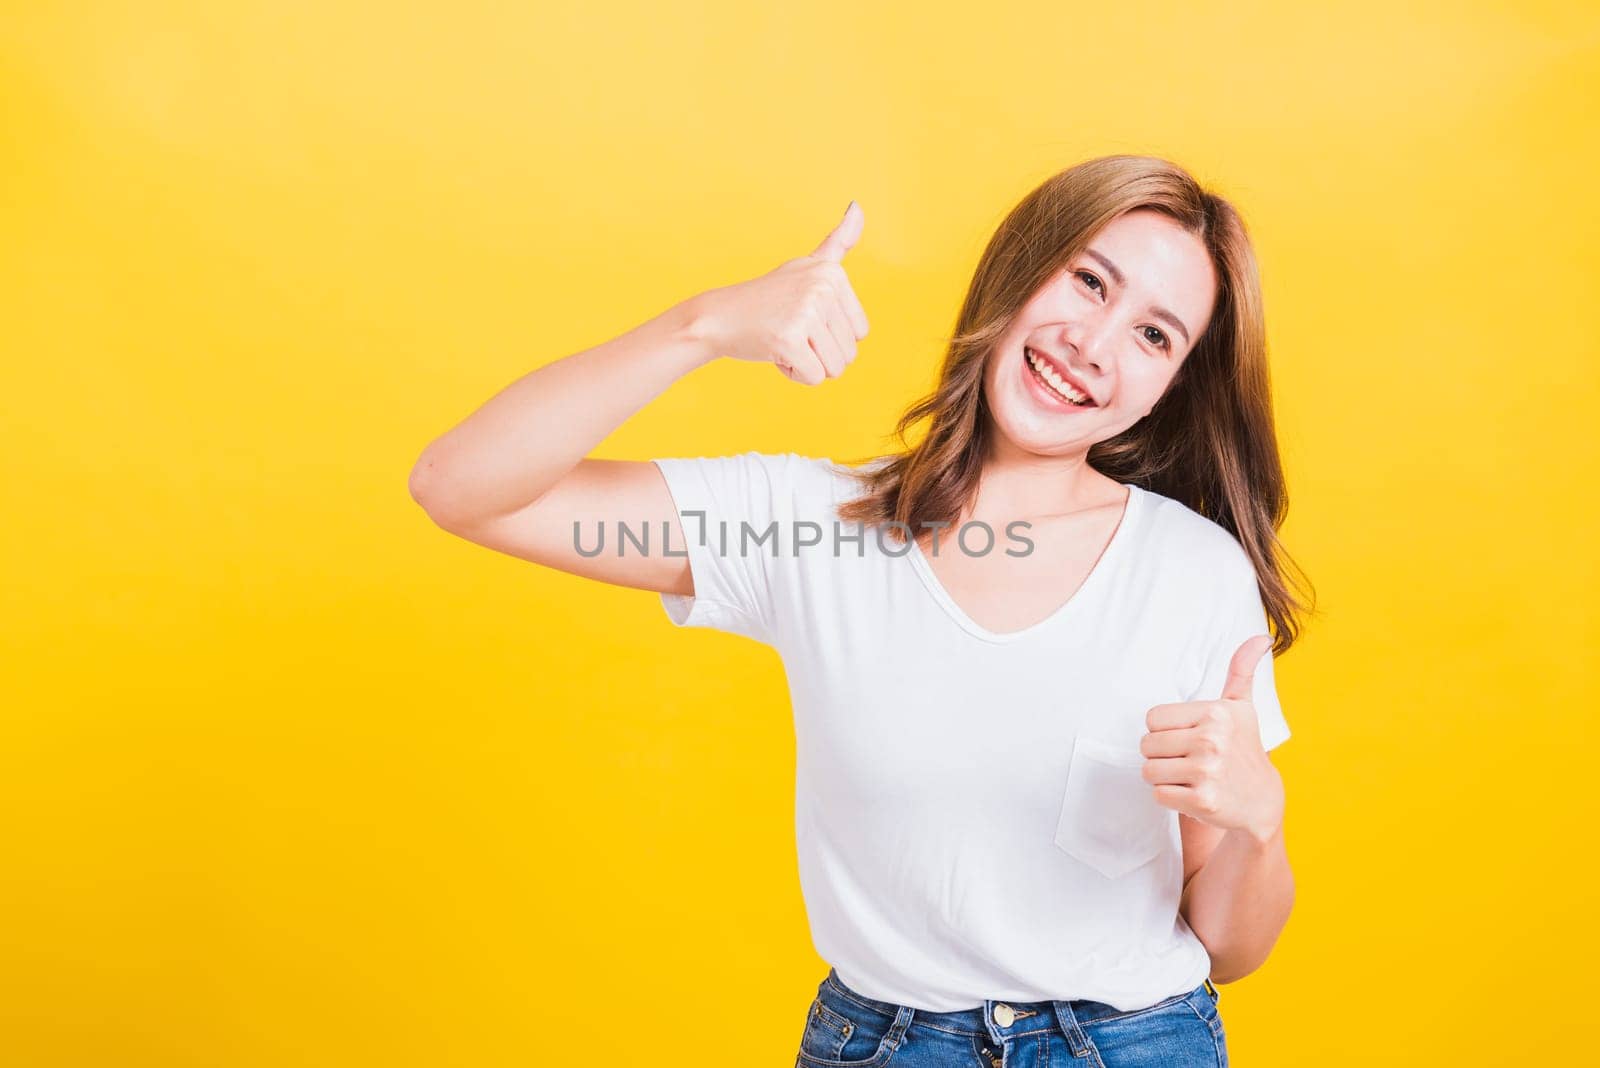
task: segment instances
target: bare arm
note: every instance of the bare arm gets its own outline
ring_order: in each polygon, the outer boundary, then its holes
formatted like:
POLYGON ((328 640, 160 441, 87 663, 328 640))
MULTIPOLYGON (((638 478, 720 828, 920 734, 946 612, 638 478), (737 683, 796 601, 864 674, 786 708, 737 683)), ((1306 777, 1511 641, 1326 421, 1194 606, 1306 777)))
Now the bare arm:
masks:
POLYGON ((1216 842, 1201 866, 1187 880, 1181 895, 1180 912, 1212 957, 1212 981, 1223 984, 1241 979, 1265 963, 1293 908, 1295 889, 1281 824, 1269 834, 1236 828, 1214 834, 1216 842))
POLYGON ((488 400, 461 423, 428 445, 418 460, 409 479, 413 496, 442 525, 476 525, 507 514, 536 501, 613 431, 680 377, 710 361, 715 355, 695 329, 692 301, 678 304, 612 340, 530 371, 488 400))
POLYGON ((791 379, 811 386, 843 373, 868 325, 839 262, 860 233, 860 213, 852 209, 812 254, 792 260, 753 280, 704 292, 661 313, 617 338, 538 368, 510 384, 425 449, 410 473, 410 493, 439 527, 486 547, 585 577, 654 591, 693 595, 693 586, 682 528, 664 478, 652 462, 591 459, 587 454, 624 422, 681 377, 720 356, 774 363, 791 379), (581 554, 573 531, 576 523, 590 548, 603 522, 609 539, 621 522, 666 533, 677 552, 581 554))
POLYGON ((650 462, 590 459, 587 454, 625 421, 681 377, 716 358, 716 351, 699 329, 694 300, 678 304, 612 340, 545 365, 516 380, 423 450, 408 479, 411 495, 440 527, 474 542, 537 563, 608 582, 667 592, 692 593, 686 558, 658 553, 583 557, 576 548, 572 524, 580 523, 586 543, 592 546, 597 524, 648 522, 652 531, 672 522, 672 545, 684 544, 665 482, 650 462))
MULTIPOLYGON (((1268 654, 1273 640, 1263 624, 1250 620, 1249 626, 1263 628, 1243 641, 1231 652, 1219 697, 1156 705, 1145 714, 1149 731, 1139 744, 1146 756, 1145 777, 1153 783, 1158 802, 1179 809, 1184 879, 1178 910, 1210 955, 1212 982, 1229 983, 1249 974, 1267 959, 1292 910, 1295 890, 1283 834, 1286 793, 1283 779, 1264 747, 1255 694, 1271 695, 1268 654)), ((1245 608, 1246 592, 1241 583, 1231 583, 1237 609, 1245 608)), ((1252 585, 1247 593, 1251 612, 1264 620, 1252 585)), ((1211 655, 1218 657, 1238 639, 1235 633, 1211 655)))

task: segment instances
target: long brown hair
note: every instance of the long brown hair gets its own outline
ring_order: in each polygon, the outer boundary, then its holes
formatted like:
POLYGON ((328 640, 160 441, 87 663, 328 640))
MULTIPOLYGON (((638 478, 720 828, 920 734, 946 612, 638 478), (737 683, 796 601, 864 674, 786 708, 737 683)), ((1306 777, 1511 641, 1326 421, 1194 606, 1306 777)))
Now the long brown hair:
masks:
POLYGON ((1253 561, 1266 614, 1275 633, 1273 655, 1288 651, 1300 631, 1296 615, 1315 611, 1292 592, 1285 576, 1294 565, 1276 535, 1287 514, 1288 501, 1271 408, 1263 306, 1255 255, 1240 215, 1227 200, 1202 188, 1188 172, 1165 159, 1138 155, 1114 155, 1084 161, 1049 178, 1014 207, 989 241, 972 278, 934 390, 904 412, 894 431, 905 451, 861 460, 852 472, 866 494, 839 506, 840 518, 872 525, 899 522, 909 531, 924 522, 956 522, 977 491, 990 428, 982 386, 986 357, 1029 298, 1113 219, 1133 209, 1154 209, 1171 217, 1204 243, 1220 280, 1217 303, 1207 328, 1150 414, 1114 438, 1093 444, 1086 459, 1105 476, 1176 499, 1230 531, 1253 561), (926 417, 929 431, 916 446, 907 446, 906 432, 926 417))

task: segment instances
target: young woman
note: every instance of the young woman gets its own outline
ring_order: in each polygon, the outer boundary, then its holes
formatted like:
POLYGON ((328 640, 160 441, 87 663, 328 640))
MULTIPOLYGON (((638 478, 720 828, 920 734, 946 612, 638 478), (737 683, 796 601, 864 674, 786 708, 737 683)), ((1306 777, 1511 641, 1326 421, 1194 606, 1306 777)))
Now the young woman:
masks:
POLYGON ((979 262, 934 391, 902 416, 898 435, 927 418, 920 443, 852 466, 792 453, 623 461, 587 457, 615 428, 687 372, 720 357, 775 363, 788 378, 810 386, 843 373, 869 327, 841 264, 863 226, 856 204, 816 250, 749 281, 699 294, 614 340, 546 365, 510 385, 426 449, 411 474, 411 493, 439 525, 474 542, 567 572, 658 592, 672 622, 744 634, 779 651, 791 686, 797 743, 796 831, 802 889, 815 947, 830 966, 807 1015, 796 1063, 807 1067, 973 1065, 1226 1065, 1217 987, 1260 966, 1290 914, 1294 887, 1283 840, 1284 786, 1267 753, 1290 735, 1275 692, 1272 655, 1291 647, 1300 610, 1282 576, 1286 561, 1275 535, 1287 507, 1270 406, 1261 297, 1251 248, 1236 210, 1166 160, 1118 155, 1088 161, 1050 178, 1009 213, 979 262))

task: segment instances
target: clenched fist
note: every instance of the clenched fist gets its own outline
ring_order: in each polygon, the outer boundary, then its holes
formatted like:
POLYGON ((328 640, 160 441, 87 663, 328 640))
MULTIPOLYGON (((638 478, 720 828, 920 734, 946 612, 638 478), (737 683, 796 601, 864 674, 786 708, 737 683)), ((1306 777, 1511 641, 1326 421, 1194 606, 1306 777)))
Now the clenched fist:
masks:
POLYGON ((788 378, 810 386, 840 375, 857 355, 857 342, 868 334, 868 322, 841 263, 844 256, 858 241, 864 217, 860 208, 853 200, 840 223, 811 254, 787 261, 765 274, 745 282, 706 291, 693 299, 697 329, 718 354, 749 361, 774 363, 788 378))
POLYGON ((1252 695, 1255 668, 1272 645, 1271 635, 1259 635, 1244 642, 1233 654, 1223 692, 1218 699, 1155 705, 1146 715, 1148 729, 1139 746, 1145 758, 1144 778, 1153 785, 1155 798, 1162 805, 1221 829, 1241 828, 1263 838, 1282 822, 1285 803, 1283 781, 1262 747, 1252 695))

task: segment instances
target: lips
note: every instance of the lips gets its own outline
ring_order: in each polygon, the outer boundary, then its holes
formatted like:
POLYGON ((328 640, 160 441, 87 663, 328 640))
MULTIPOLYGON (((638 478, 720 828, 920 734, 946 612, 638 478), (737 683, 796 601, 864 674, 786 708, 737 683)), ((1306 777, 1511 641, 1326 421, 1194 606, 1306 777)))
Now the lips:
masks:
POLYGON ((1066 382, 1081 393, 1090 398, 1094 405, 1099 406, 1099 399, 1087 385, 1068 370, 1060 358, 1044 350, 1031 346, 1025 346, 1025 357, 1030 352, 1037 356, 1045 362, 1066 382))

